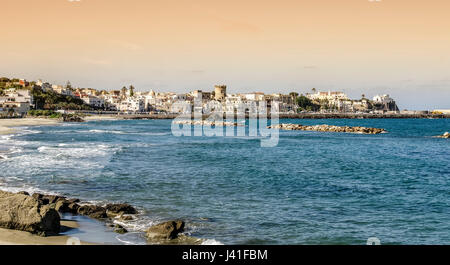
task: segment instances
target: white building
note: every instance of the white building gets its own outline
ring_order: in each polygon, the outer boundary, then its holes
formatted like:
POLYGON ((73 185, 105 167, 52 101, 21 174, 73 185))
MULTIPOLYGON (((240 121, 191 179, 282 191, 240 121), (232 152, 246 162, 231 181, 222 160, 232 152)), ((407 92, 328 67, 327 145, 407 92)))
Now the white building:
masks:
POLYGON ((377 96, 373 97, 373 101, 376 103, 384 104, 389 103, 393 103, 394 101, 394 99, 390 98, 388 94, 383 94, 385 95, 375 95, 377 96))
POLYGON ((5 101, 4 102, 0 102, 0 112, 7 113, 11 110, 15 113, 22 115, 26 114, 30 109, 30 104, 27 102, 6 101, 5 101))
POLYGON ((260 92, 253 92, 255 93, 251 93, 243 94, 246 100, 253 101, 263 101, 265 97, 264 93, 260 92))
POLYGON ((133 97, 129 97, 124 100, 122 100, 119 106, 119 111, 126 112, 133 112, 135 113, 140 112, 144 112, 145 110, 145 104, 144 100, 139 98, 133 97))
POLYGON ((330 91, 326 92, 320 92, 320 91, 315 94, 307 94, 307 97, 311 99, 312 100, 326 100, 330 101, 339 100, 347 100, 349 99, 347 95, 345 93, 341 92, 334 92, 330 91))
POLYGON ((31 94, 30 90, 22 89, 20 90, 9 90, 5 93, 7 97, 13 99, 14 102, 21 102, 28 103, 31 105, 33 102, 33 97, 31 94))
POLYGON ((90 95, 83 95, 81 98, 85 103, 91 106, 99 108, 103 108, 105 105, 104 99, 90 95))

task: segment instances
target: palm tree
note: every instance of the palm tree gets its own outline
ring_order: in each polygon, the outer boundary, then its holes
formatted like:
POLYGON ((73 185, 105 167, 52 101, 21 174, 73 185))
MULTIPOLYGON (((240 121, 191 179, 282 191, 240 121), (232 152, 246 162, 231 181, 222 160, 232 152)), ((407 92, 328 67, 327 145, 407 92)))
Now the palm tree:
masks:
POLYGON ((299 94, 296 92, 292 92, 288 94, 294 99, 296 99, 297 98, 299 94))

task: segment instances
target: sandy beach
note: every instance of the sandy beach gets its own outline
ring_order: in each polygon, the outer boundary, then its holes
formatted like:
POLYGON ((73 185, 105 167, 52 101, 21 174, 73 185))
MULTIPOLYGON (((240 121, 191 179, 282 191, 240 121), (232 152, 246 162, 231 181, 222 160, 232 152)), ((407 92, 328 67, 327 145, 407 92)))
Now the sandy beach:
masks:
MULTIPOLYGON (((16 131, 13 127, 31 126, 54 125, 63 122, 57 119, 41 118, 19 118, 17 119, 0 119, 0 135, 3 135, 15 133, 16 131)), ((86 121, 91 121, 112 120, 116 120, 118 116, 112 115, 90 115, 92 116, 87 116, 83 118, 86 121)))
POLYGON ((86 121, 93 121, 110 120, 118 120, 117 115, 92 115, 88 116, 82 118, 86 121))
MULTIPOLYGON (((45 237, 41 237, 27 232, 15 230, 0 228, 0 245, 67 245, 67 242, 70 237, 65 235, 45 237)), ((63 226, 65 230, 78 228, 78 223, 74 221, 66 221, 62 220, 61 222, 62 228, 63 226)), ((81 240, 80 245, 92 245, 91 243, 83 242, 81 240)))
POLYGON ((13 134, 16 130, 12 127, 30 126, 51 125, 57 124, 62 122, 56 119, 34 118, 20 118, 18 119, 0 119, 0 135, 9 134, 13 134))

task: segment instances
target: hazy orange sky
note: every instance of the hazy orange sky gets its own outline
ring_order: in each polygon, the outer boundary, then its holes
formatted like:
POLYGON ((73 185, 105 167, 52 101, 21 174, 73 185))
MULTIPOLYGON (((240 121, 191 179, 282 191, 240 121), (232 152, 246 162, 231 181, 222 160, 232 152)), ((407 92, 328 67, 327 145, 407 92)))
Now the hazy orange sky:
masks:
POLYGON ((69 79, 74 86, 113 89, 132 84, 140 90, 187 92, 195 89, 212 90, 214 84, 227 84, 230 92, 309 92, 313 87, 323 90, 341 90, 358 99, 363 93, 371 97, 379 93, 388 93, 398 101, 400 108, 417 109, 450 108, 450 0, 383 0, 377 3, 366 0, 298 0, 292 1, 236 0, 82 0, 76 3, 65 0, 0 0, 0 50, 0 76, 21 77, 31 80, 41 79, 63 84, 69 79))

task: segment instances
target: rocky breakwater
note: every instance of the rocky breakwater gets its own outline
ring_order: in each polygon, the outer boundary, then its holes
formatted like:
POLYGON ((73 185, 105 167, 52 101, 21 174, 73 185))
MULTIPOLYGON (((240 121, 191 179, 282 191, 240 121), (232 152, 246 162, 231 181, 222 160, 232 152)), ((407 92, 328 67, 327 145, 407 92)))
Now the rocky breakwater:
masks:
POLYGON ((243 126, 241 125, 240 125, 236 122, 217 121, 201 120, 179 120, 181 121, 176 121, 172 122, 175 124, 192 125, 212 126, 223 126, 221 127, 230 126, 243 126))
POLYGON ((361 127, 340 126, 328 125, 315 125, 309 126, 298 124, 280 124, 272 126, 268 126, 269 129, 292 130, 312 131, 327 132, 334 132, 349 133, 372 134, 376 134, 384 133, 388 132, 384 129, 377 128, 361 127))
POLYGON ((60 231, 60 217, 57 211, 48 205, 45 205, 35 198, 23 193, 19 194, 16 194, 8 192, 0 191, 0 227, 10 229, 25 231, 42 236, 46 236, 57 235, 60 231))
POLYGON ((445 132, 443 135, 435 136, 438 138, 442 138, 449 139, 450 137, 450 133, 449 132, 445 132))

